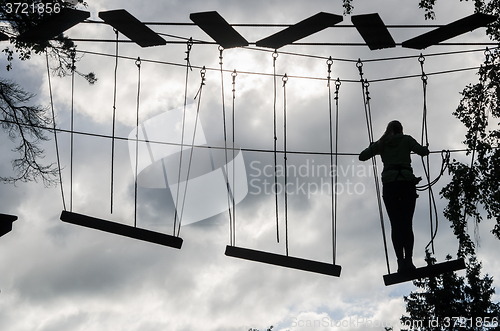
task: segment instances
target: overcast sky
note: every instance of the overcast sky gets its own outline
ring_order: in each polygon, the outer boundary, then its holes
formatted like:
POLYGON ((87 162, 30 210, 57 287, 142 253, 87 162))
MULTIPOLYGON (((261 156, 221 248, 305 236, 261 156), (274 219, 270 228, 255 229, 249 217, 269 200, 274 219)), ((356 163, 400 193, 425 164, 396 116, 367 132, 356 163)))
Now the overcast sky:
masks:
MULTIPOLYGON (((225 246, 230 243, 228 211, 182 227, 183 248, 178 250, 64 223, 58 219, 63 208, 60 187, 46 188, 40 183, 1 185, 0 212, 19 216, 10 233, 0 239, 0 329, 13 331, 36 330, 244 330, 274 326, 276 330, 332 330, 383 329, 383 325, 400 329, 399 319, 405 311, 403 296, 416 289, 411 282, 385 287, 382 276, 387 273, 373 178, 369 165, 351 156, 339 156, 336 263, 342 266, 341 278, 332 277, 232 258, 224 256, 225 246), (343 326, 335 327, 336 321, 344 321, 343 326)), ((362 94, 355 60, 362 58, 365 78, 372 80, 420 74, 419 51, 399 47, 371 52, 367 46, 285 46, 278 51, 312 55, 320 58, 281 54, 276 58, 278 149, 283 149, 283 120, 284 100, 281 76, 286 73, 287 147, 288 151, 329 152, 327 66, 325 58, 334 57, 331 76, 343 80, 339 92, 339 153, 358 153, 368 145, 362 94), (368 61, 402 56, 414 56, 404 60, 368 61)), ((134 154, 135 146, 124 140, 117 140, 114 164, 114 212, 110 215, 111 139, 75 135, 73 174, 73 212, 132 225, 134 212, 134 154)), ((273 149, 273 53, 251 49, 230 49, 223 51, 225 105, 228 140, 232 140, 232 84, 230 71, 237 69, 235 100, 235 142, 244 149, 273 149)), ((297 171, 288 174, 288 243, 290 256, 332 263, 332 248, 330 195, 320 189, 329 187, 329 177, 317 172, 331 160, 326 155, 289 154, 287 164, 297 171)), ((230 23, 295 23, 322 11, 342 15, 341 1, 104 1, 88 1, 92 20, 99 20, 97 12, 123 8, 143 22, 190 22, 189 13, 216 10, 230 23)), ((169 122, 183 105, 186 74, 185 63, 186 44, 147 48, 121 43, 119 49, 120 55, 141 59, 140 123, 144 133, 179 139, 168 130, 179 130, 178 122, 169 122)), ((268 184, 274 181, 272 153, 244 151, 234 160, 244 161, 246 184, 235 189, 249 190, 236 207, 236 245, 285 255, 284 195, 279 195, 279 244, 276 240, 275 201, 268 184)), ((110 135, 112 127, 114 57, 79 53, 78 71, 95 72, 99 80, 93 86, 76 76, 74 96, 75 130, 110 135)), ((464 128, 452 114, 461 98, 459 92, 468 84, 478 81, 475 69, 447 74, 429 75, 427 104, 430 150, 463 149, 464 128)), ((220 145, 223 138, 221 80, 217 45, 195 45, 191 49, 187 99, 193 111, 199 99, 193 100, 201 81, 199 66, 208 67, 200 102, 200 127, 196 142, 220 145)), ((422 82, 419 77, 370 83, 374 136, 378 139, 391 119, 400 119, 406 132, 420 141, 423 103, 422 82)), ((380 1, 354 0, 354 15, 378 13, 386 24, 445 24, 474 13, 472 2, 438 1, 435 21, 427 22, 416 1, 384 0, 380 1)), ((138 226, 160 232, 173 233, 174 197, 164 183, 166 178, 153 172, 145 174, 160 187, 143 184, 138 191, 138 226)), ((135 131, 138 70, 133 60, 118 60, 116 136, 128 138, 135 131)), ((50 105, 45 56, 35 56, 29 62, 13 61, 14 70, 5 72, 6 58, 0 60, 1 77, 11 78, 36 95, 35 101, 46 106, 50 105)), ((436 53, 478 49, 482 46, 434 46, 424 50, 426 73, 480 66, 484 59, 483 51, 437 56, 436 53)), ((497 255, 499 243, 489 232, 493 222, 485 221, 478 230, 478 255, 484 271, 497 279, 500 273, 497 255)), ((421 192, 414 219, 416 266, 423 266, 424 249, 430 236, 427 195, 421 192)), ((70 129, 71 79, 52 77, 57 127, 70 129)), ((439 212, 439 231, 435 241, 436 258, 442 262, 448 253, 455 257, 458 243, 442 213, 447 201, 436 199, 439 212)), ((359 43, 363 40, 354 28, 330 28, 302 41, 359 43)), ((67 32, 73 38, 114 39, 113 28, 103 24, 80 24, 67 32)), ((70 134, 60 133, 59 138, 65 199, 69 209, 70 134)), ((195 26, 149 26, 158 33, 210 41, 210 37, 195 26)), ((156 160, 147 159, 147 145, 141 145, 143 168, 164 158, 170 185, 175 171, 174 150, 156 150, 156 160)), ((14 144, 2 132, 0 169, 4 175, 10 173, 14 144)), ((77 50, 113 55, 116 46, 112 43, 77 42, 77 50)), ((252 43, 282 28, 240 27, 236 29, 252 43)), ((430 30, 421 28, 390 29, 397 44, 430 30)), ((458 42, 489 42, 483 28, 451 40, 458 42)), ((54 140, 44 144, 46 163, 56 162, 54 140)), ((220 202, 215 192, 209 203, 202 199, 197 207, 204 210, 220 202)), ((436 175, 440 165, 440 154, 431 155, 431 172, 436 175)), ((423 174, 420 158, 412 156, 416 176, 423 174)), ((396 260, 389 240, 389 255, 392 271, 396 270, 396 260)), ((434 189, 436 195, 450 177, 444 176, 434 189)), ((451 157, 465 161, 471 158, 458 153, 451 157)), ((278 154, 278 164, 283 165, 283 154, 278 154)), ((340 24, 351 24, 350 15, 340 24)), ((200 176, 206 170, 192 168, 200 176)), ((387 239, 390 235, 386 213, 387 239)))

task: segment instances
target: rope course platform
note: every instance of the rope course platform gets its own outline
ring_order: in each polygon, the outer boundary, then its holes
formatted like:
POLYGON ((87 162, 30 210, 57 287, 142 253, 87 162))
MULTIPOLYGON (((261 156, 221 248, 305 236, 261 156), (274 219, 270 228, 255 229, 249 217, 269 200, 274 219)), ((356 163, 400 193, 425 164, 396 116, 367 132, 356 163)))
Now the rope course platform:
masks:
POLYGON ((18 219, 18 217, 14 215, 2 214, 0 214, 0 237, 6 234, 12 230, 12 223, 18 219))
POLYGON ((433 277, 445 273, 464 269, 466 268, 464 260, 460 258, 456 260, 452 260, 440 263, 429 265, 415 269, 410 271, 388 274, 383 276, 384 282, 386 286, 392 285, 409 281, 429 277, 433 277))
POLYGON ((60 218, 63 222, 69 223, 98 230, 123 236, 135 239, 157 244, 174 248, 180 249, 183 242, 182 238, 165 234, 144 229, 109 221, 88 216, 72 212, 62 211, 60 218))
POLYGON ((233 246, 228 245, 226 246, 225 255, 227 256, 264 263, 295 269, 332 276, 340 277, 341 270, 341 266, 338 265, 321 262, 283 255, 233 246))

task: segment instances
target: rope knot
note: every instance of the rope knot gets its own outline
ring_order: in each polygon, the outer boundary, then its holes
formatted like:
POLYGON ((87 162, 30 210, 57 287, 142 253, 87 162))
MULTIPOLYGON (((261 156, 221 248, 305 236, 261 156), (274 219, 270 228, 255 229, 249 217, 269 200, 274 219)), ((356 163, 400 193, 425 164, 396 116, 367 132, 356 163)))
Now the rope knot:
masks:
POLYGON ((187 42, 187 49, 185 53, 186 53, 186 58, 184 59, 187 63, 187 65, 192 72, 192 67, 190 61, 190 54, 193 44, 193 40, 191 36, 187 42))

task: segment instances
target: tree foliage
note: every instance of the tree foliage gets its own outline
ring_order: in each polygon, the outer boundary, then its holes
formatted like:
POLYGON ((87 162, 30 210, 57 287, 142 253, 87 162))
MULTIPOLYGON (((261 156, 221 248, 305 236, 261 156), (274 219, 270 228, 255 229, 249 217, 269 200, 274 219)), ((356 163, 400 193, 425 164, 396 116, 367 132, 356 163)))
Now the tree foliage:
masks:
MULTIPOLYGON (((410 329, 429 330, 500 330, 500 304, 490 302, 495 291, 492 287, 492 278, 487 275, 481 278, 481 265, 473 256, 469 262, 466 272, 466 277, 459 277, 453 272, 448 273, 435 277, 421 279, 413 282, 419 289, 404 298, 408 315, 401 318, 401 323, 410 329)), ((435 259, 427 253, 427 259, 430 263, 434 263, 435 259)))
MULTIPOLYGON (((54 164, 44 165, 40 162, 45 153, 39 146, 41 142, 48 140, 43 128, 52 125, 50 118, 47 114, 48 108, 30 104, 34 94, 27 92, 15 82, 0 78, 0 117, 2 129, 9 134, 9 138, 18 145, 12 150, 20 155, 12 161, 15 176, 0 176, 0 181, 10 183, 33 181, 41 180, 46 186, 55 183, 55 179, 58 172, 54 164)), ((16 54, 21 61, 30 60, 33 55, 39 55, 45 53, 50 57, 52 66, 52 74, 62 77, 74 73, 84 77, 91 85, 98 80, 92 72, 85 74, 76 70, 75 62, 79 60, 75 55, 75 46, 71 40, 63 35, 56 36, 55 40, 32 42, 19 41, 16 37, 20 34, 34 27, 51 14, 34 10, 13 10, 12 5, 7 7, 7 3, 13 4, 12 1, 0 0, 0 18, 2 22, 1 31, 9 37, 9 45, 2 50, 7 59, 6 71, 12 70, 14 66, 13 61, 16 54)), ((52 7, 57 3, 62 8, 75 8, 75 5, 66 1, 58 0, 43 1, 39 0, 22 1, 31 4, 50 3, 52 7)), ((87 5, 80 0, 78 4, 85 6, 87 5)))

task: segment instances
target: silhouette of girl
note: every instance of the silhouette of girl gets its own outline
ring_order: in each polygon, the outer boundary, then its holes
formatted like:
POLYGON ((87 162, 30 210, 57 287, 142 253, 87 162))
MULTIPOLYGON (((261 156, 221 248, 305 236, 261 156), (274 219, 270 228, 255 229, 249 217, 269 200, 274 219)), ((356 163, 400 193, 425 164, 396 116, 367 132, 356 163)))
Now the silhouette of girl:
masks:
POLYGON ((391 236, 393 244, 398 261, 398 272, 410 271, 415 269, 412 259, 414 240, 412 225, 413 216, 415 208, 417 195, 415 186, 421 178, 416 178, 412 171, 410 153, 414 152, 420 156, 424 156, 430 154, 428 148, 419 144, 414 138, 409 135, 404 135, 402 125, 399 121, 395 120, 389 123, 386 130, 380 139, 361 152, 359 156, 359 161, 365 161, 377 155, 381 156, 384 167, 381 175, 383 186, 383 199, 391 224, 392 231, 391 236))

